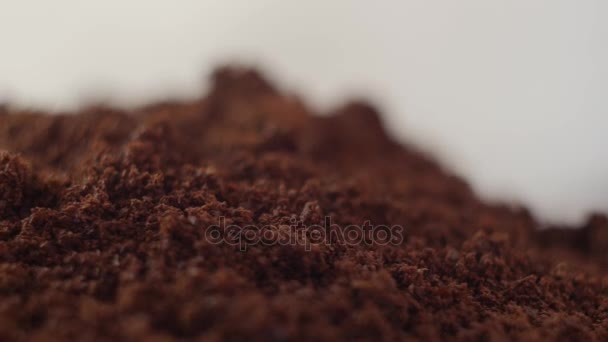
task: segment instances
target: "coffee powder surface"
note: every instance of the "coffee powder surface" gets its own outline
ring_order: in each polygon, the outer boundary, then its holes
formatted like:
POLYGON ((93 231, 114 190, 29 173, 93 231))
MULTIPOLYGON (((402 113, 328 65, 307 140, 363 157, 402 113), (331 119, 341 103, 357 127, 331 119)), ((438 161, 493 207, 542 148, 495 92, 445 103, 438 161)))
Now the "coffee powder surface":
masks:
POLYGON ((233 66, 216 70, 209 95, 188 103, 167 102, 127 111, 97 105, 77 113, 53 114, 0 107, 0 341, 41 340, 329 340, 512 340, 608 341, 608 221, 604 215, 594 214, 582 228, 556 227, 544 230, 525 208, 481 202, 466 183, 411 147, 399 145, 386 135, 375 109, 364 102, 352 102, 325 116, 316 115, 296 97, 281 92, 254 71, 233 66))

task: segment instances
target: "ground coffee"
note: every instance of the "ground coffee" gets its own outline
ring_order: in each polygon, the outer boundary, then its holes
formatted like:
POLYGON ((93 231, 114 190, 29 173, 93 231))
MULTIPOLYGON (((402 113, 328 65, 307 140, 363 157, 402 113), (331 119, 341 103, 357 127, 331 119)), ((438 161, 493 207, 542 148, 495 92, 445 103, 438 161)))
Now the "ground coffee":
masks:
POLYGON ((128 112, 97 106, 72 114, 57 115, 0 108, 0 195, 0 340, 187 340, 201 338, 212 340, 276 340, 419 339, 500 340, 509 339, 608 340, 608 220, 596 214, 579 231, 560 228, 543 230, 524 208, 482 203, 465 183, 413 149, 398 145, 386 136, 375 109, 364 103, 352 102, 328 116, 315 116, 298 98, 283 94, 252 70, 225 68, 215 72, 211 94, 194 103, 163 103, 128 112))

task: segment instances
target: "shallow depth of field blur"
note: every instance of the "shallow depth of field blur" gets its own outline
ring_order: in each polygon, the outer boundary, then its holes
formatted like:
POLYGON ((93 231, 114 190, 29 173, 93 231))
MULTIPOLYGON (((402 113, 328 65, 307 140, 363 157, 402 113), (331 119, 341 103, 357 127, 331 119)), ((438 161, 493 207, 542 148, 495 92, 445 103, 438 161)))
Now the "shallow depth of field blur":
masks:
POLYGON ((84 103, 104 101, 126 107, 169 98, 195 98, 205 91, 205 77, 213 67, 228 62, 240 62, 260 67, 289 92, 296 92, 322 112, 352 96, 369 98, 382 110, 387 128, 395 138, 414 144, 436 156, 447 167, 466 178, 484 199, 523 203, 539 218, 552 223, 579 223, 590 210, 608 211, 608 20, 608 2, 604 0, 561 1, 557 0, 486 0, 320 1, 290 1, 272 0, 242 1, 58 0, 54 1, 4 0, 0 3, 0 102, 49 110, 73 110, 84 103))

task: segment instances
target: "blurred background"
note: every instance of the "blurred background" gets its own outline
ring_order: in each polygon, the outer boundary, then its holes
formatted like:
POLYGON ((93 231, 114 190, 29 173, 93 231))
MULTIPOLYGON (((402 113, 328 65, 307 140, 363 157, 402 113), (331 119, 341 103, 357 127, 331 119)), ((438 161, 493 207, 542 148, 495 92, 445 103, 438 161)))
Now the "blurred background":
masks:
POLYGON ((443 165, 466 178, 480 195, 488 200, 523 203, 538 217, 548 223, 579 223, 590 210, 608 212, 608 19, 608 2, 604 0, 489 0, 311 1, 261 0, 252 1, 136 0, 58 0, 52 1, 0 0, 0 101, 16 106, 58 111, 73 110, 86 103, 104 101, 126 108, 169 98, 186 99, 199 97, 206 89, 205 77, 216 65, 238 62, 259 67, 289 92, 296 92, 321 113, 351 97, 365 97, 380 107, 387 130, 398 140, 414 144, 437 157, 443 165))

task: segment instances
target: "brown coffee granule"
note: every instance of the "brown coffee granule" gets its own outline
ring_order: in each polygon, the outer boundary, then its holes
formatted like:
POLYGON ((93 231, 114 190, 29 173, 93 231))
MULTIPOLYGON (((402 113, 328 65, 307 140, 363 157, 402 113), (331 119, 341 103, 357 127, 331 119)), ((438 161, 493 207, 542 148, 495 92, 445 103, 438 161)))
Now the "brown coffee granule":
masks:
POLYGON ((350 103, 328 116, 315 116, 298 98, 282 94, 253 70, 226 68, 216 71, 210 95, 190 103, 163 103, 130 111, 97 106, 75 113, 54 115, 2 107, 0 115, 0 197, 0 340, 311 340, 398 340, 408 338, 423 340, 608 340, 608 222, 605 216, 595 214, 581 230, 558 228, 543 230, 525 209, 481 202, 463 181, 441 169, 434 161, 387 138, 375 109, 363 102, 350 103), (352 225, 402 226, 402 238, 383 245, 377 241, 314 243, 313 226, 322 226, 329 218, 332 233, 344 232, 352 225), (302 238, 289 245, 246 240, 246 246, 231 243, 227 234, 216 240, 208 233, 228 234, 214 228, 222 219, 243 240, 250 232, 271 240, 294 232, 293 221, 302 238))

